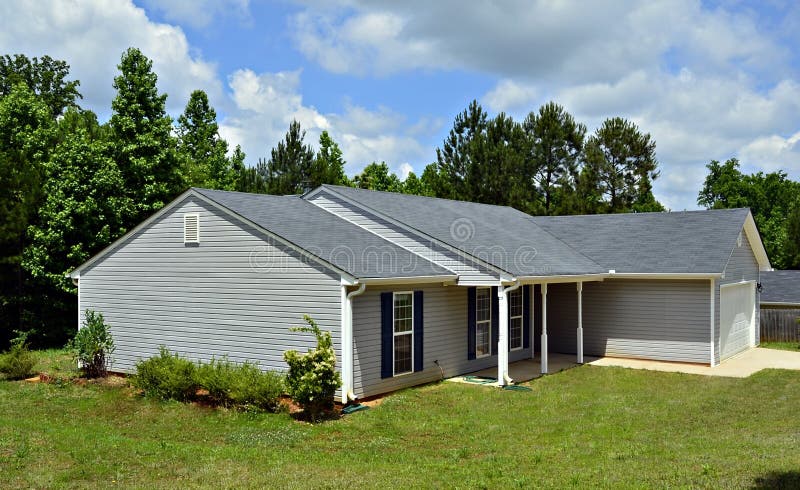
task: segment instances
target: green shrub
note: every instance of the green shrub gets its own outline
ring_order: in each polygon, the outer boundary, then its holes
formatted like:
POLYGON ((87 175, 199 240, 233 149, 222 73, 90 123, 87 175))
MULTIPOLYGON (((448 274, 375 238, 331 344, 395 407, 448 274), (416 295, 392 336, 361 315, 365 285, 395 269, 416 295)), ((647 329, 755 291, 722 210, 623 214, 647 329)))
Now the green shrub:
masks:
POLYGON ((195 395, 198 388, 196 380, 196 365, 190 361, 170 352, 166 347, 160 346, 158 355, 145 360, 138 361, 135 366, 135 373, 130 380, 133 386, 142 390, 146 396, 159 399, 185 401, 192 399, 195 395))
POLYGON ((107 375, 107 370, 110 363, 110 356, 115 350, 113 339, 109 330, 109 326, 105 323, 103 315, 91 310, 86 309, 84 323, 70 342, 68 346, 74 353, 75 358, 78 362, 84 376, 91 378, 103 377, 107 375))
POLYGON ((284 358, 289 367, 286 383, 289 394, 304 410, 310 417, 312 421, 316 421, 321 412, 333 406, 335 390, 341 386, 340 376, 335 367, 336 358, 330 332, 321 330, 315 321, 309 316, 305 314, 304 319, 308 325, 304 327, 293 327, 291 331, 313 333, 317 340, 317 347, 303 354, 293 350, 284 352, 284 358))
POLYGON ((0 371, 6 379, 14 380, 27 378, 33 373, 36 362, 34 357, 28 348, 27 341, 27 333, 23 333, 17 332, 18 336, 12 340, 10 349, 7 353, 0 355, 0 371))
POLYGON ((224 358, 220 360, 214 359, 209 363, 201 363, 198 367, 196 373, 196 380, 199 387, 208 391, 211 399, 217 404, 228 407, 254 408, 260 410, 275 411, 279 405, 279 400, 283 390, 283 378, 279 373, 261 371, 257 364, 246 362, 242 364, 236 364, 224 358))

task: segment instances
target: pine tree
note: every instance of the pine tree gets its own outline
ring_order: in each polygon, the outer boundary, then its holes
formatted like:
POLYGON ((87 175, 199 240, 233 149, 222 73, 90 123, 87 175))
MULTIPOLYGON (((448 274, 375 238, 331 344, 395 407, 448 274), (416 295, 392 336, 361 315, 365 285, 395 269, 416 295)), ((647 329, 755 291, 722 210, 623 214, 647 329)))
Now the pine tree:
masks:
POLYGON ((311 182, 311 187, 316 187, 322 184, 345 185, 349 185, 349 180, 346 175, 344 170, 345 162, 343 159, 342 152, 337 143, 332 139, 327 131, 323 131, 320 136, 319 141, 319 149, 317 153, 315 163, 310 180, 311 182))
POLYGON ((281 195, 298 194, 313 186, 312 178, 315 160, 314 152, 311 146, 304 144, 305 131, 301 130, 299 122, 293 120, 284 139, 271 152, 271 157, 267 163, 258 167, 259 173, 265 180, 268 193, 281 195))
POLYGON ((176 153, 176 139, 171 135, 172 121, 165 111, 166 94, 158 94, 157 76, 152 70, 152 62, 136 48, 130 48, 123 53, 119 67, 121 74, 113 80, 117 94, 112 103, 113 113, 110 120, 115 144, 111 156, 118 164, 124 180, 124 193, 134 201, 134 210, 127 220, 128 227, 132 227, 163 206, 185 188, 176 153))
POLYGON ((206 93, 201 90, 195 90, 191 95, 183 114, 179 117, 177 130, 178 138, 178 152, 183 168, 183 174, 189 186, 228 190, 233 190, 235 186, 236 172, 233 166, 234 162, 226 156, 228 148, 227 142, 220 137, 215 110, 211 107, 206 93))

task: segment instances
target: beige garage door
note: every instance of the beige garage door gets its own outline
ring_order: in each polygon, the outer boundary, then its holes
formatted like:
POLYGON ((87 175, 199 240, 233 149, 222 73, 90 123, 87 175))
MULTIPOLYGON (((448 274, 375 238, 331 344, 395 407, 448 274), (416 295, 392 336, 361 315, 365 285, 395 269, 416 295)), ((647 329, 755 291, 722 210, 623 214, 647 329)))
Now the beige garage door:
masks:
POLYGON ((752 346, 754 342, 754 327, 755 289, 752 282, 732 285, 722 285, 720 292, 720 357, 722 361, 752 346))

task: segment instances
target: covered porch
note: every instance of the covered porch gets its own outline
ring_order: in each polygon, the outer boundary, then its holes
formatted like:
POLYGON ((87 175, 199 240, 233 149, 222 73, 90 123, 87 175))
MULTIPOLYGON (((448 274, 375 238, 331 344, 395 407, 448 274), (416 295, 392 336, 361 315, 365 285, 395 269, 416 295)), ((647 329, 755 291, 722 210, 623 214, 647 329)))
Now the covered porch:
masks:
MULTIPOLYGON (((508 373, 515 383, 523 383, 540 377, 544 374, 558 372, 581 365, 577 362, 576 356, 572 354, 551 353, 549 356, 548 371, 542 372, 542 366, 538 359, 525 359, 509 363, 508 368, 508 373)), ((489 384, 496 383, 498 371, 496 367, 491 367, 463 375, 447 378, 450 382, 472 383, 474 379, 484 380, 489 384)), ((584 362, 592 362, 598 359, 596 357, 584 357, 584 362)))

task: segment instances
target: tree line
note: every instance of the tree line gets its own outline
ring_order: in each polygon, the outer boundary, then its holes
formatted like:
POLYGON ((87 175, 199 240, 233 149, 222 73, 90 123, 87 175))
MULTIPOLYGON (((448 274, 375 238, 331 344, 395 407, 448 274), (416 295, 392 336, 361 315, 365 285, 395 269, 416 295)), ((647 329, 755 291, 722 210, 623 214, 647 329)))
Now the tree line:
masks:
MULTIPOLYGON (((80 81, 71 79, 65 61, 16 55, 0 56, 0 170, 2 222, 0 226, 0 348, 17 330, 29 332, 36 345, 60 345, 74 332, 77 315, 76 288, 64 275, 115 240, 190 186, 259 193, 296 194, 325 183, 510 206, 528 213, 545 215, 658 211, 665 210, 652 194, 652 184, 659 176, 655 141, 630 121, 616 117, 607 119, 592 134, 560 105, 550 102, 517 122, 503 112, 491 118, 476 100, 456 116, 451 130, 419 177, 412 172, 403 180, 384 162, 373 162, 352 178, 346 176, 342 150, 326 131, 320 135, 316 151, 298 122, 292 121, 284 138, 263 158, 250 167, 240 146, 233 148, 220 136, 216 113, 204 91, 193 91, 182 114, 174 121, 165 111, 167 95, 159 92, 151 61, 134 47, 123 52, 113 84, 116 91, 109 121, 101 124, 94 112, 80 107, 80 81)), ((797 185, 781 173, 746 176, 731 162, 709 164, 709 177, 697 203, 709 207, 751 206, 773 262, 782 267, 800 267, 800 253, 790 245, 800 243, 800 208, 797 185)))

